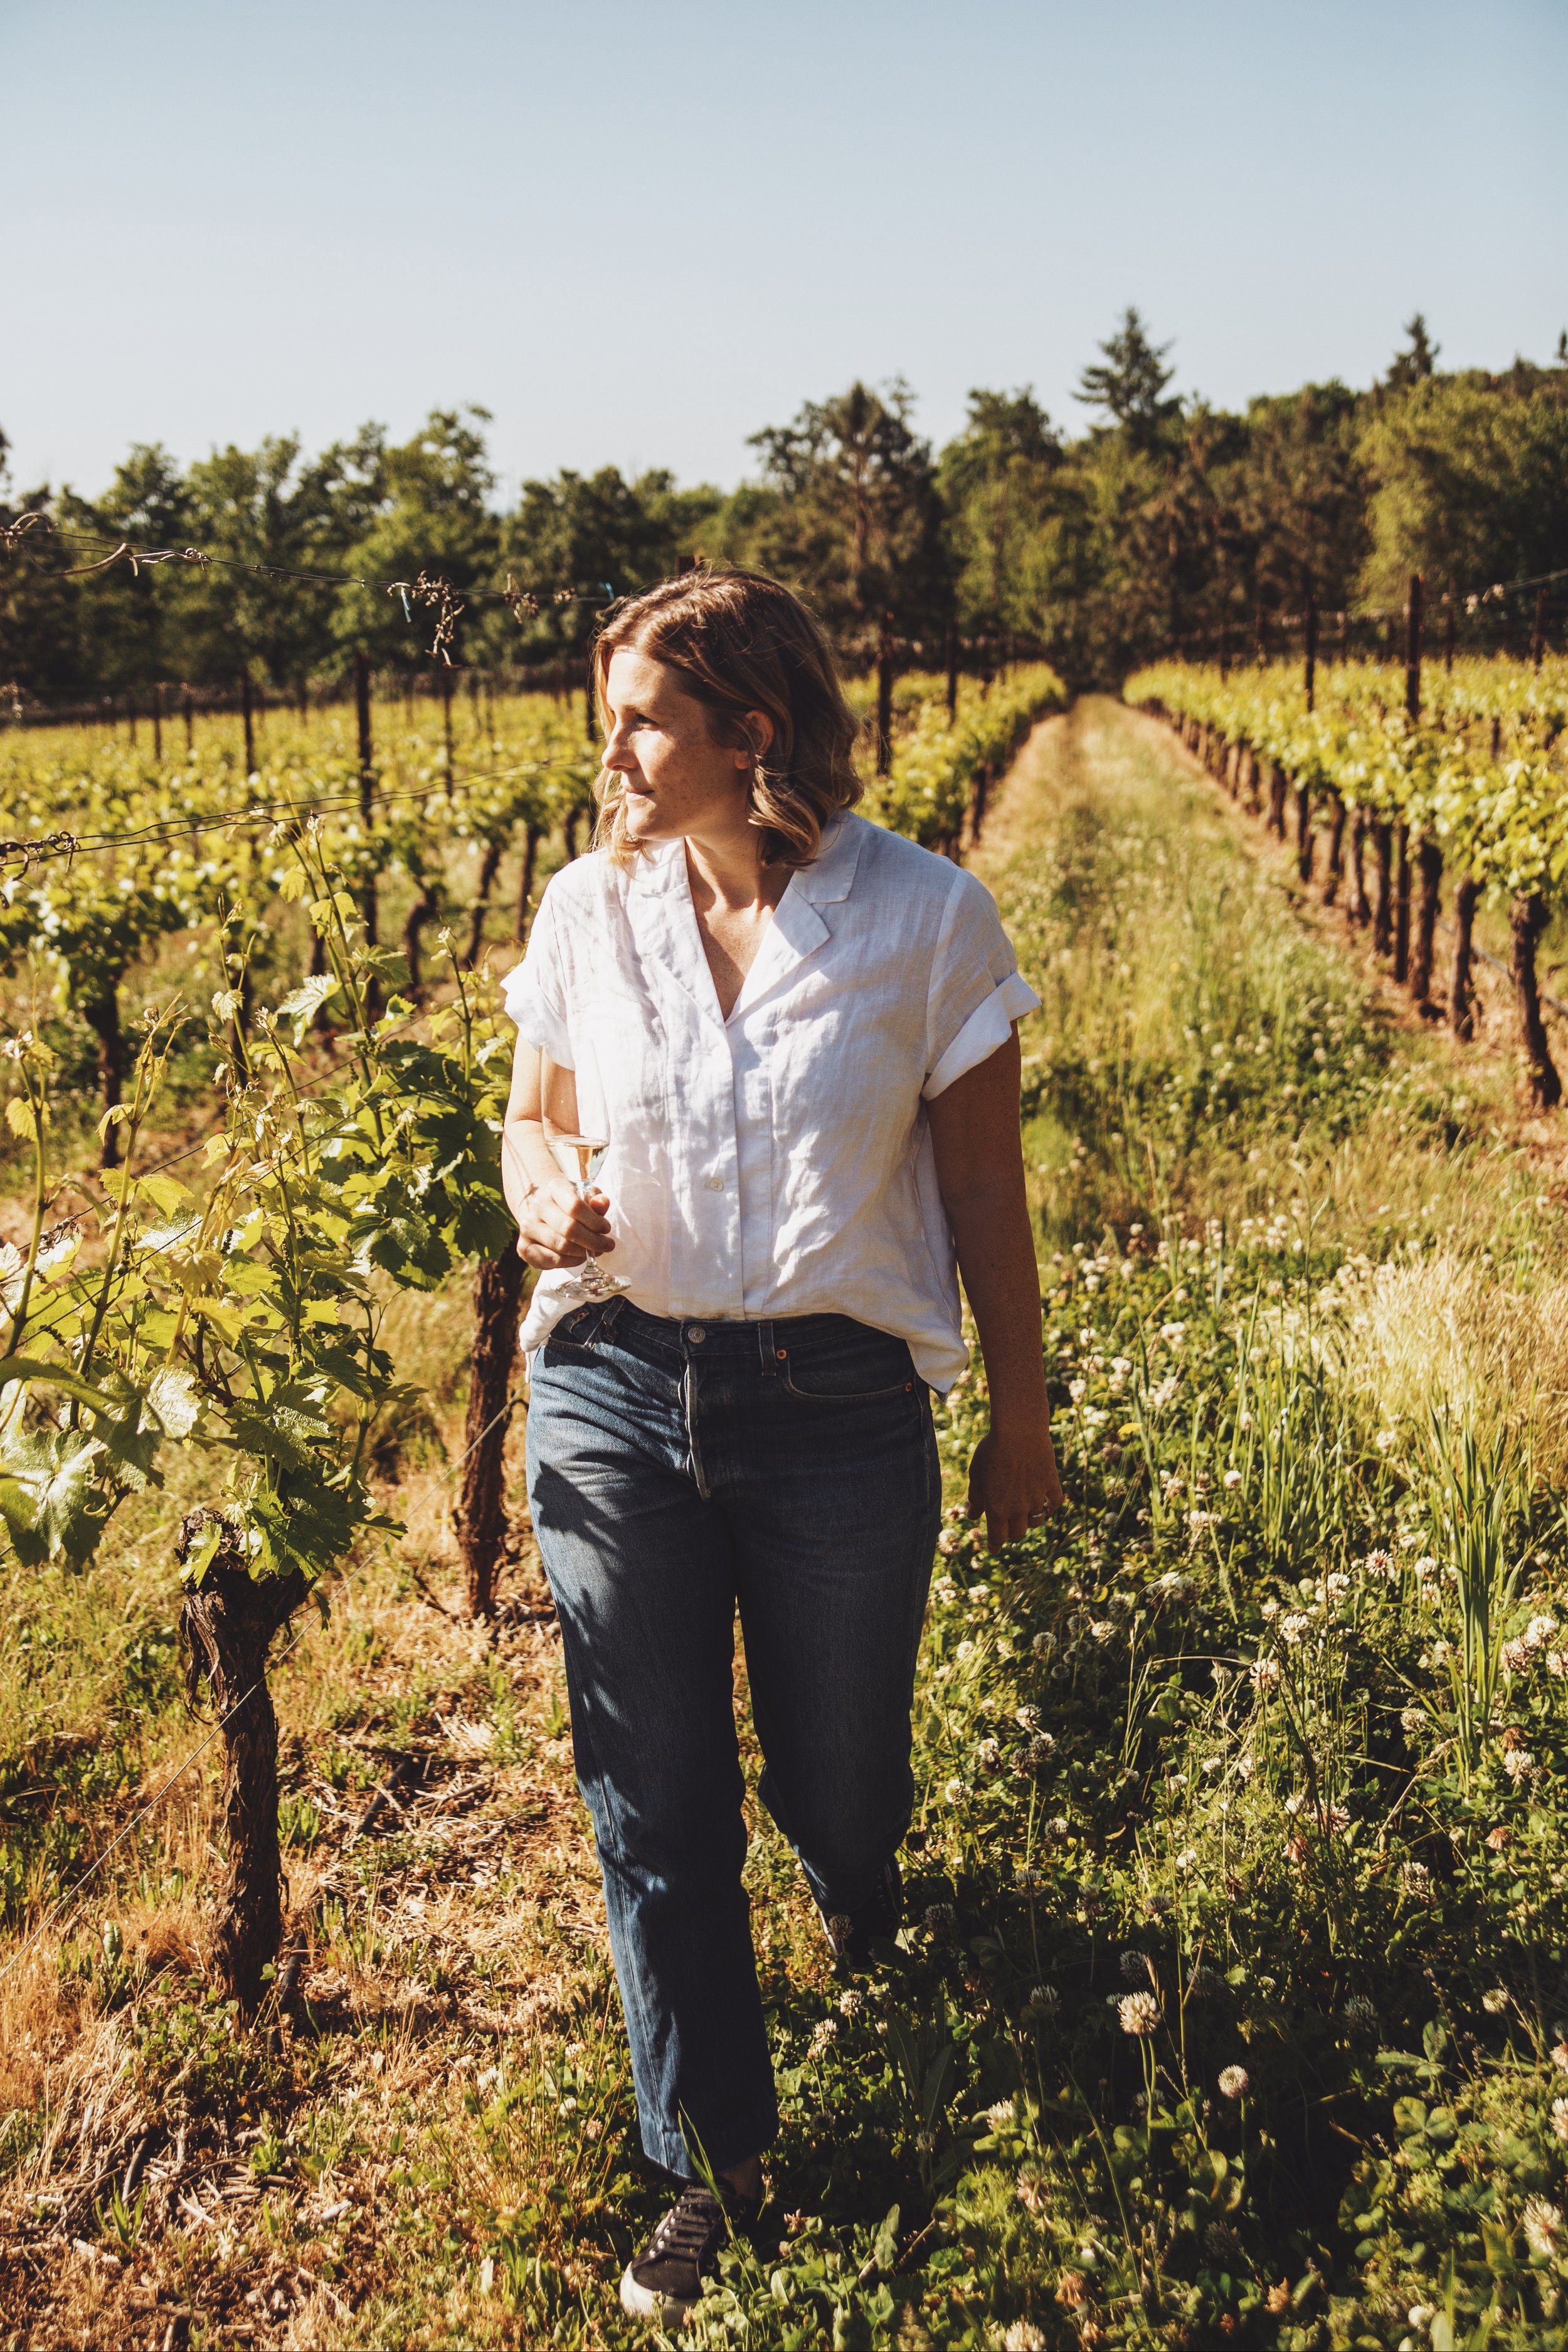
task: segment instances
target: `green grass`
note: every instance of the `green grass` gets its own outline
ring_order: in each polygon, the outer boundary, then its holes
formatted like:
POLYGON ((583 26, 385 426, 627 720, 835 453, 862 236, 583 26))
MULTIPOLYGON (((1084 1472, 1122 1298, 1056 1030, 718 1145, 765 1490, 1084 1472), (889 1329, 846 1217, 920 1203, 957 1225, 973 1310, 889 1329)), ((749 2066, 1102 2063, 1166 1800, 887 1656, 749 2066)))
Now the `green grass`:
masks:
MULTIPOLYGON (((1063 1521, 995 1561, 950 1518, 916 1696, 920 1808, 905 1859, 911 1915, 897 1964, 856 1985, 834 1979, 790 1855, 755 1807, 750 1880, 784 2118, 760 2243, 731 2252, 689 2336, 704 2346, 1541 2346, 1568 2342, 1568 2158, 1565 1848, 1556 1796, 1568 1745, 1568 1597, 1558 1183, 1546 1150, 1519 1129, 1509 1066, 1399 1023, 1334 939, 1307 927, 1215 794, 1146 722, 1098 700, 1047 726, 1026 756, 981 860, 1045 1005, 1026 1031, 1026 1144, 1040 1233, 1047 1353, 1069 1506, 1063 1521)), ((550 1631, 519 1624, 489 1649, 423 1595, 456 1608, 441 1447, 456 1452, 466 1328, 459 1297, 400 1305, 399 1352, 434 1403, 389 1476, 408 1535, 363 1559, 333 1612, 278 1673, 292 1902, 309 1941, 299 2022, 237 2037, 203 1990, 200 1894, 214 1822, 205 1762, 115 1858, 109 1882, 1 1992, 1 2320, 17 2340, 123 2340, 184 2306, 192 2343, 604 2345, 637 2340, 614 2305, 616 2271, 661 2196, 636 2149, 626 2063, 550 1631), (123 2168, 149 2129, 145 2207, 123 2168), (399 1801, 356 1833, 377 1785, 399 1801)), ((176 1707, 158 1521, 146 1514, 90 1582, 12 1578, 0 1677, 0 1821, 13 1924, 124 1813, 142 1778, 195 1738, 176 1707)), ((976 1371, 940 1418, 953 1496, 986 1407, 976 1371)))

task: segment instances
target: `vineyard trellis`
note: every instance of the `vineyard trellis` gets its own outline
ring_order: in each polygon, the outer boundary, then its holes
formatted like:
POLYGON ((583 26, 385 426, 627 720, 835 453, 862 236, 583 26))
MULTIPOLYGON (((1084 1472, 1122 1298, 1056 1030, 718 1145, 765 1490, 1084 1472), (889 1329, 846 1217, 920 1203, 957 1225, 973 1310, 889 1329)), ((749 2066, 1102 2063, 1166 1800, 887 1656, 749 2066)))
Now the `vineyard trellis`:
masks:
POLYGON ((1475 918, 1481 904, 1507 906, 1521 1043, 1532 1101, 1542 1109, 1557 1105, 1563 1090, 1545 1031, 1536 950, 1568 883, 1568 776, 1563 731, 1568 721, 1568 659, 1533 647, 1531 660, 1460 658, 1422 673, 1420 583, 1412 581, 1405 664, 1268 665, 1249 670, 1166 661, 1130 678, 1125 698, 1168 721, 1218 781, 1284 841, 1293 826, 1298 874, 1304 885, 1319 875, 1323 903, 1342 901, 1349 924, 1370 927, 1373 947, 1428 1018, 1446 1016, 1457 1038, 1474 1035, 1475 918), (1445 1004, 1433 986, 1444 877, 1453 882, 1452 958, 1445 1004))
MULTIPOLYGON (((500 1188, 500 1145, 511 1043, 484 945, 489 908, 505 856, 521 849, 513 935, 523 938, 544 844, 569 856, 584 845, 598 764, 573 716, 542 695, 475 708, 475 757, 456 758, 449 696, 437 722, 373 735, 371 680, 362 666, 352 720, 250 710, 247 740, 209 729, 172 763, 102 730, 12 731, 0 745, 8 840, 0 865, 0 966, 25 982, 32 1008, 5 1038, 10 1143, 30 1168, 28 1238, 0 1252, 0 1290, 10 1318, 0 1372, 0 1521, 19 1560, 87 1568, 126 1498, 161 1486, 173 1448, 202 1461, 206 1499, 182 1521, 176 1547, 193 1687, 205 1686, 224 1746, 227 1863, 216 1939, 219 1978, 247 2011, 258 2002, 280 1938, 276 1731, 266 1672, 274 1637, 369 1529, 391 1527, 371 1489, 376 1428, 412 1400, 381 1339, 387 1289, 431 1290, 472 1264, 476 1335, 456 1524, 473 1615, 490 1619, 508 1536, 502 1464, 523 1275, 500 1188), (60 1016, 85 1023, 98 1049, 102 1169, 94 1176, 67 1150, 60 1016), (174 1062, 195 1039, 214 1057, 216 1119, 201 1145, 148 1157, 174 1062), (131 1015, 128 980, 183 934, 217 982, 205 1008, 188 990, 131 1015), (383 940, 379 893, 394 880, 408 898, 399 951, 383 940), (471 892, 453 887, 454 856, 475 868, 471 892), (425 939, 434 929, 440 969, 426 971, 425 939)), ((989 686, 907 675, 895 685, 887 771, 868 779, 868 813, 949 855, 983 826, 988 792, 1035 718, 1064 698, 1053 673, 1034 667, 989 686)), ((864 719, 879 681, 853 690, 864 719)))

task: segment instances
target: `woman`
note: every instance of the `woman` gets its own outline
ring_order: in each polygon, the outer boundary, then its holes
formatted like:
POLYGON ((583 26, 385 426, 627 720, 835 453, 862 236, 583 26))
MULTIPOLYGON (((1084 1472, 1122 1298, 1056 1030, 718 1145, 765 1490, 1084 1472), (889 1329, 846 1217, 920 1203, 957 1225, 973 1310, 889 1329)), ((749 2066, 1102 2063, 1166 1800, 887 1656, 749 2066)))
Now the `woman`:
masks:
POLYGON ((687 2184, 621 2282, 627 2311, 678 2325, 730 2222, 753 2217, 777 2117, 742 1874, 745 1844, 731 1670, 738 1604, 768 1811, 795 1849, 839 1959, 853 1966, 900 1920, 897 1853, 910 1815, 910 1705, 941 1498, 930 1399, 964 1368, 955 1251, 986 1360, 993 1422, 972 1463, 970 1501, 996 1548, 1060 1505, 1043 1374, 1038 1287, 1019 1144, 1017 1019, 1034 1006, 986 891, 961 869, 853 815, 852 721, 820 629, 786 590, 750 573, 719 571, 664 583, 620 607, 596 645, 595 677, 608 731, 595 850, 551 879, 506 1001, 521 1034, 506 1128, 509 1197, 538 1284, 521 1339, 531 1366, 527 1456, 531 1518, 561 1620, 578 1779, 594 1821, 647 2152, 687 2184), (601 1190, 585 1191, 561 1172, 551 1130, 609 1139, 601 1190))

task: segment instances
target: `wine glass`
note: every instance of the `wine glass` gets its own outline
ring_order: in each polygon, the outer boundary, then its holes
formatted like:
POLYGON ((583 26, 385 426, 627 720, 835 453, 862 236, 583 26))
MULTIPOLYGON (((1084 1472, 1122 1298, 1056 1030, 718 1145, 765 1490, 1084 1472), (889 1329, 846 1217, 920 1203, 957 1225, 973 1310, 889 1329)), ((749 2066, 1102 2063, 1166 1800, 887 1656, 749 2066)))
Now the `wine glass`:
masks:
MULTIPOLYGON (((609 1148, 608 1139, 574 1133, 551 1132, 547 1128, 546 1136, 553 1156, 564 1175, 574 1181, 579 1199, 585 1197, 609 1148)), ((588 1255, 575 1273, 584 1295, 595 1300, 606 1298, 629 1287, 624 1279, 606 1271, 598 1260, 588 1255)))

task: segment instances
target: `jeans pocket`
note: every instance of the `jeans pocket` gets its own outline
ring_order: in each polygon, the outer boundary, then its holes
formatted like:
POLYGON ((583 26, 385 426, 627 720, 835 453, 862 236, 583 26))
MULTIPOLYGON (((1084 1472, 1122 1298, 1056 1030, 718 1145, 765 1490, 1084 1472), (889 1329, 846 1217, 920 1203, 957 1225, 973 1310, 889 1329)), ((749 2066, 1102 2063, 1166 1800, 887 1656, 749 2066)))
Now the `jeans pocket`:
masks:
POLYGON ((574 1309, 549 1331, 542 1352, 545 1363, 580 1361, 592 1360, 604 1330, 608 1302, 593 1302, 574 1309))
POLYGON ((907 1343, 889 1335, 867 1331, 863 1336, 780 1351, 780 1379, 785 1393, 804 1402, 860 1405, 914 1391, 918 1380, 907 1343))

